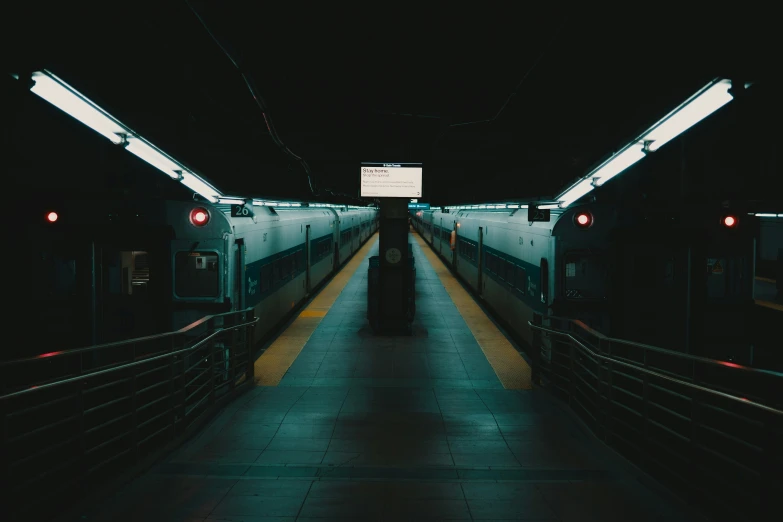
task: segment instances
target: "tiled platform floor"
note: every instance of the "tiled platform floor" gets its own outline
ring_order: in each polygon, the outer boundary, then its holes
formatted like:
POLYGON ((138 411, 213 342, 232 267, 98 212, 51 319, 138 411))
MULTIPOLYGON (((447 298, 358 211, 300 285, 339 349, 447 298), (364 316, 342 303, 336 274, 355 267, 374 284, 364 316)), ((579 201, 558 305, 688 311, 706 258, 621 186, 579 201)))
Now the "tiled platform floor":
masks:
POLYGON ((413 338, 373 338, 366 324, 366 262, 362 265, 319 326, 278 387, 257 387, 233 403, 194 439, 82 520, 151 521, 221 521, 414 520, 665 521, 686 520, 677 504, 641 484, 633 471, 583 431, 563 408, 542 391, 505 390, 416 243, 412 241, 417 265, 417 318, 413 338))

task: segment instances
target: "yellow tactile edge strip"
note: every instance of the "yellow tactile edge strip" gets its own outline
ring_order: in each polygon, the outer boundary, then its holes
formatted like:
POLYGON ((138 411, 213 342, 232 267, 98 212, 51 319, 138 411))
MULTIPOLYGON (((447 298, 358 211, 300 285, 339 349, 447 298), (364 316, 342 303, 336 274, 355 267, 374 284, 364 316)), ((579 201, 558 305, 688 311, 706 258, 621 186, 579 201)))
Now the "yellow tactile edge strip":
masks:
POLYGON ((362 264, 369 251, 375 243, 377 232, 355 253, 353 257, 300 313, 290 326, 276 339, 254 363, 254 372, 256 384, 260 386, 277 386, 287 371, 294 362, 323 317, 326 315, 353 275, 362 264))
POLYGON ((481 309, 471 296, 460 284, 446 266, 429 247, 418 234, 413 233, 415 238, 464 320, 505 389, 521 389, 528 390, 532 389, 531 376, 531 368, 525 360, 481 309))

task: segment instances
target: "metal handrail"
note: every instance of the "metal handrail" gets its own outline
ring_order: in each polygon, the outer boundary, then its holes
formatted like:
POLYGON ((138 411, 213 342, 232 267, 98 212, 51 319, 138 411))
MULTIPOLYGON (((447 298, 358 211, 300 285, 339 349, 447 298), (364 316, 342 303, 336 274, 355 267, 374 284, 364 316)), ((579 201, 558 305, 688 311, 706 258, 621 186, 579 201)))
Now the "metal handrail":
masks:
MULTIPOLYGON (((251 321, 225 328, 219 328, 209 335, 192 346, 179 350, 141 359, 136 361, 81 375, 35 386, 0 396, 0 401, 41 390, 51 388, 70 383, 88 379, 100 375, 111 373, 154 361, 160 359, 169 358, 172 356, 195 350, 215 337, 219 334, 255 324, 259 321, 258 316, 251 321)), ((175 333, 180 333, 194 327, 191 325, 175 333)), ((149 338, 141 338, 136 340, 137 341, 149 338)), ((161 336, 173 334, 170 332, 161 336)))
MULTIPOLYGON (((564 321, 568 321, 585 330, 590 334, 603 341, 615 344, 630 346, 671 356, 717 366, 730 368, 753 373, 769 375, 774 377, 783 378, 783 373, 771 370, 756 368, 728 362, 690 354, 627 340, 609 337, 591 328, 581 321, 553 316, 550 318, 564 321)), ((535 325, 528 321, 529 326, 542 330, 543 328, 535 325)), ((553 333, 560 331, 554 330, 553 333)))
MULTIPOLYGON (((774 414, 783 416, 783 411, 777 409, 745 398, 739 397, 723 392, 678 379, 664 374, 659 373, 639 365, 626 362, 596 352, 584 344, 578 339, 570 333, 533 324, 532 322, 528 321, 528 325, 532 328, 541 331, 569 338, 572 341, 594 358, 631 368, 650 375, 684 386, 710 394, 728 399, 760 409, 774 414)), ((725 364, 710 359, 693 356, 689 357, 695 360, 713 361, 725 367, 725 364)), ((745 367, 741 367, 746 369, 766 373, 770 373, 776 376, 783 376, 776 372, 772 372, 745 367)), ((678 353, 658 348, 657 351, 673 355, 678 353)), ((611 341, 611 338, 604 337, 607 341, 611 341)))
POLYGON ((179 335, 184 334, 215 318, 231 315, 244 312, 250 312, 254 308, 246 308, 248 309, 237 311, 232 311, 206 316, 178 330, 147 336, 101 344, 81 348, 65 350, 24 358, 0 361, 0 366, 6 366, 45 359, 49 361, 61 356, 71 355, 127 345, 141 343, 157 339, 162 339, 179 335))

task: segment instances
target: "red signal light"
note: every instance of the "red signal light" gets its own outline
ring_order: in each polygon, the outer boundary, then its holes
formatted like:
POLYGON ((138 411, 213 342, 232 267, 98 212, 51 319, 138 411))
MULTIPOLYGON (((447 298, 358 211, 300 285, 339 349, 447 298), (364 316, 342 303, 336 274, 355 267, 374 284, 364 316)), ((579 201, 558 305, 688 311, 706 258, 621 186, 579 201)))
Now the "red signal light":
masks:
POLYGON ((582 228, 589 228, 593 223, 593 216, 589 213, 583 212, 575 215, 574 221, 577 227, 582 228))
POLYGON ((738 221, 736 217, 731 215, 727 215, 726 217, 725 215, 722 221, 725 227, 732 228, 737 224, 738 221))
POLYGON ((53 223, 57 221, 59 217, 57 213, 53 211, 49 212, 46 216, 47 221, 51 223, 53 223))
POLYGON ((209 213, 206 209, 202 208, 196 208, 191 211, 190 216, 191 223, 196 226, 202 226, 206 225, 209 221, 210 217, 209 213))

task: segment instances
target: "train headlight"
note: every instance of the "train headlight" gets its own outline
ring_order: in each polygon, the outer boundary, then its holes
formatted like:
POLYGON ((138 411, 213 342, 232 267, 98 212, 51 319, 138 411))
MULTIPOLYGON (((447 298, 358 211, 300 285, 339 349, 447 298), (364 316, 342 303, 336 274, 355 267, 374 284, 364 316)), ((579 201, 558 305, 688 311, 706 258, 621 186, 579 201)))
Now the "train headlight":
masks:
POLYGON ((737 226, 738 220, 735 215, 725 215, 722 219, 722 223, 725 227, 729 228, 733 228, 737 226))
POLYGON ((191 211, 190 216, 190 220, 193 225, 200 227, 205 225, 210 221, 210 215, 207 209, 201 208, 196 208, 191 211))
POLYGON ((575 225, 579 228, 586 229, 592 226, 594 219, 592 215, 588 212, 581 212, 575 215, 574 220, 575 225))
POLYGON ((49 212, 48 212, 46 216, 46 220, 50 223, 54 223, 58 220, 59 216, 57 212, 51 211, 49 212))

